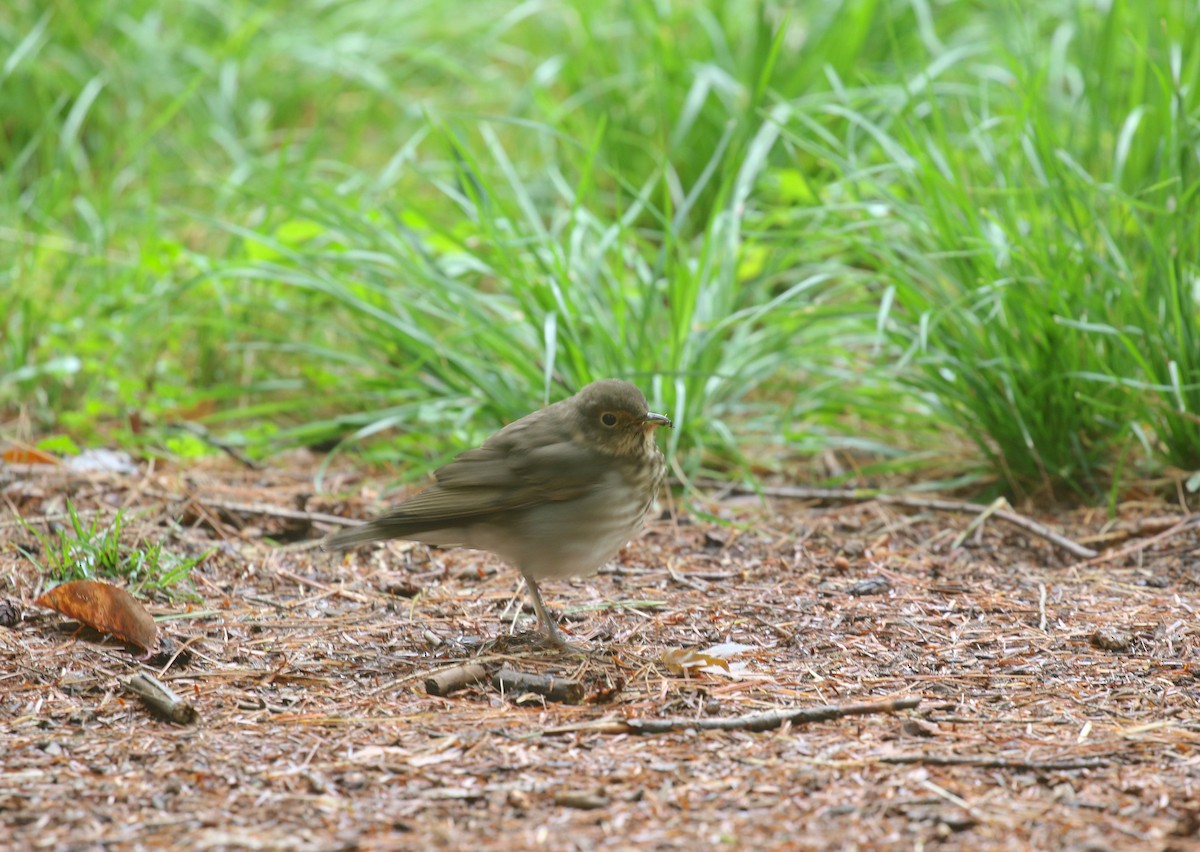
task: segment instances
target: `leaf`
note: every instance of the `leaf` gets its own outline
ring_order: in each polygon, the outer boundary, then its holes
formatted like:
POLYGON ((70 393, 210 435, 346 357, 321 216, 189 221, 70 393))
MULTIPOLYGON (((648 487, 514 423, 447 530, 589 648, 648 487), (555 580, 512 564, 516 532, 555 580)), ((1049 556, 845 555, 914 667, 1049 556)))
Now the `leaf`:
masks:
POLYGON ((115 451, 102 448, 89 448, 76 455, 64 459, 64 466, 73 471, 80 472, 109 472, 129 475, 137 473, 137 468, 129 454, 123 451, 115 451))
POLYGON ((694 649, 668 649, 662 655, 661 660, 671 674, 687 676, 692 673, 702 671, 707 667, 711 666, 729 669, 728 663, 723 659, 700 652, 694 649))
POLYGON ((68 455, 78 454, 81 451, 74 441, 67 435, 55 435, 40 440, 37 445, 37 449, 47 452, 68 455))
POLYGON ((726 641, 706 648, 700 653, 724 659, 734 656, 747 651, 756 650, 754 646, 744 644, 730 641, 726 641))
POLYGON ((58 464, 58 459, 52 454, 36 448, 24 446, 15 446, 5 449, 0 456, 4 462, 10 464, 58 464))
POLYGON ((125 590, 107 583, 91 580, 77 580, 60 585, 48 591, 36 600, 36 604, 59 612, 99 631, 110 634, 127 643, 151 652, 156 642, 158 628, 147 610, 125 590))

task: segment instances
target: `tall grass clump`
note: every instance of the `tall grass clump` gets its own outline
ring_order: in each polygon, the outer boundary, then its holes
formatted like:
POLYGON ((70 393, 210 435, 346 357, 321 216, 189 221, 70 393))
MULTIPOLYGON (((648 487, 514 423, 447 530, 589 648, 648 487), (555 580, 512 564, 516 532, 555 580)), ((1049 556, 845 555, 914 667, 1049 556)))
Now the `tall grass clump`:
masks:
POLYGON ((813 307, 829 294, 830 276, 814 268, 799 277, 783 261, 760 263, 746 272, 739 209, 774 143, 777 127, 765 121, 736 171, 714 170, 724 202, 697 239, 673 239, 667 214, 647 192, 613 217, 598 200, 589 151, 570 146, 581 167, 573 176, 561 171, 523 176, 496 135, 484 126, 476 146, 447 131, 437 131, 430 142, 455 152, 429 179, 446 197, 452 212, 436 218, 402 205, 351 211, 344 198, 295 199, 305 226, 284 222, 280 231, 305 233, 298 243, 246 235, 260 256, 252 262, 227 265, 216 281, 276 287, 274 296, 300 314, 321 319, 295 327, 287 339, 264 339, 263 346, 292 353, 299 380, 319 387, 320 397, 278 402, 276 413, 299 424, 270 440, 311 442, 341 436, 366 437, 387 429, 403 436, 393 445, 421 466, 529 411, 532 406, 560 398, 596 378, 621 377, 635 382, 677 421, 670 440, 684 470, 738 460, 738 421, 770 413, 754 402, 755 389, 786 376, 820 347, 824 332, 813 325, 813 307), (660 230, 636 228, 634 221, 658 221, 660 230))
POLYGON ((239 189, 248 182, 267 182, 273 173, 304 181, 331 152, 351 151, 363 167, 382 167, 395 153, 393 138, 411 133, 424 122, 424 107, 451 93, 456 109, 496 100, 486 72, 509 5, 481 1, 477 16, 448 16, 420 0, 369 0, 344 5, 308 0, 284 4, 248 4, 227 0, 184 0, 169 6, 149 0, 47 3, 15 0, 0 18, 0 107, 4 127, 0 140, 0 407, 23 410, 36 433, 60 429, 91 440, 98 425, 127 423, 131 412, 164 418, 251 394, 235 387, 269 382, 277 365, 247 357, 242 345, 257 336, 265 320, 279 327, 290 321, 194 284, 239 243, 208 222, 229 219, 253 227, 259 201, 239 189))
MULTIPOLYGON (((669 407, 679 426, 670 439, 684 472, 741 461, 741 447, 795 431, 794 415, 820 409, 835 383, 817 376, 855 326, 834 291, 843 271, 813 240, 764 246, 744 228, 775 159, 779 130, 787 112, 779 91, 809 85, 823 70, 796 51, 787 22, 770 20, 765 8, 726 15, 727 7, 655 5, 619 9, 562 5, 514 26, 507 39, 519 50, 545 52, 514 111, 521 118, 436 113, 384 171, 316 189, 279 182, 261 191, 270 209, 253 233, 229 223, 246 241, 245 258, 230 258, 207 285, 228 293, 280 284, 271 297, 300 319, 289 338, 263 335, 260 352, 288 352, 295 385, 274 400, 229 415, 285 418, 293 427, 264 437, 280 442, 400 434, 389 446, 423 465, 440 457, 429 448, 454 448, 597 377, 622 376, 641 384, 656 404, 669 407), (319 407, 308 395, 287 399, 299 386, 319 389, 319 407)), ((808 39, 849 64, 867 42, 874 3, 855 2, 844 16, 813 15, 808 39)))
POLYGON ((997 26, 1000 44, 948 47, 927 66, 910 72, 904 87, 879 85, 842 113, 847 117, 834 152, 841 189, 853 200, 849 247, 874 272, 880 296, 880 326, 893 346, 895 377, 974 444, 1009 494, 1046 498, 1090 498, 1119 480, 1120 465, 1135 446, 1148 458, 1194 468, 1199 462, 1200 351, 1196 346, 1198 228, 1195 102, 1200 56, 1184 60, 1183 46, 1196 32, 1196 13, 1174 5, 1169 28, 1126 3, 1113 3, 1106 12, 1081 13, 1076 19, 1046 15, 1024 28, 997 26))

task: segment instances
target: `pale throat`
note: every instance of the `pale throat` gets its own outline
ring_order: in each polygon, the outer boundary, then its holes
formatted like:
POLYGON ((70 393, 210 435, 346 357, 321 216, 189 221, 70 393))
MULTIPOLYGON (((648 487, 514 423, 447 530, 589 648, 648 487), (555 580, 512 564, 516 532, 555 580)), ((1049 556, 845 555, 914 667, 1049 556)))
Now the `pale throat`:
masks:
POLYGON ((584 431, 574 427, 571 432, 571 440, 577 444, 591 447, 600 452, 613 457, 626 457, 657 451, 653 425, 648 424, 638 429, 623 429, 619 432, 605 436, 608 439, 590 443, 584 431))

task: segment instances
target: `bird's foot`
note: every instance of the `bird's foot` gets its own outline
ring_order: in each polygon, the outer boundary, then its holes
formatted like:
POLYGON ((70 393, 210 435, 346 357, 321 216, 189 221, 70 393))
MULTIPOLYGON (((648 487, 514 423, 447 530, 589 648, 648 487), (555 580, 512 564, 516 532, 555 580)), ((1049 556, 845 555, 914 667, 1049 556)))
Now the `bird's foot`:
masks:
POLYGON ((566 653, 570 653, 587 656, 592 653, 591 649, 573 643, 567 640, 563 634, 552 621, 550 621, 548 630, 544 638, 545 644, 559 651, 566 653))

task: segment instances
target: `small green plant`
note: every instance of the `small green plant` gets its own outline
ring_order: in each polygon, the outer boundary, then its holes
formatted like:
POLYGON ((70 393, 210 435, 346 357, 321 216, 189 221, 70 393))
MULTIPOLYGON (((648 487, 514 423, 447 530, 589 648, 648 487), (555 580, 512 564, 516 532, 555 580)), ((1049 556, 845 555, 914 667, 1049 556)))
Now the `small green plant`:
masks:
POLYGON ((26 528, 39 540, 44 561, 39 561, 26 551, 25 556, 55 583, 86 579, 120 580, 133 591, 158 591, 172 597, 194 596, 189 577, 191 570, 213 553, 212 548, 197 556, 181 556, 164 549, 161 543, 132 547, 121 543, 123 513, 119 510, 111 522, 105 523, 98 515, 85 525, 73 504, 67 501, 67 512, 71 526, 70 530, 59 528, 56 533, 43 534, 26 523, 26 528), (181 591, 172 587, 187 582, 187 590, 181 591))

